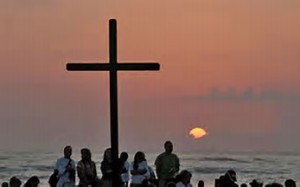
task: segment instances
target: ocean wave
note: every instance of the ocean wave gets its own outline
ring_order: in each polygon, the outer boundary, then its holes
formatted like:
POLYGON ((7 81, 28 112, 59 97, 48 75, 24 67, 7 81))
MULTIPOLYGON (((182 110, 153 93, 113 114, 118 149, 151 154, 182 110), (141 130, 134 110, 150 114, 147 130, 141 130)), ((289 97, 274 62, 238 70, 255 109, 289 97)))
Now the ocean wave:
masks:
POLYGON ((206 156, 208 157, 186 157, 180 158, 181 161, 185 161, 189 162, 189 161, 206 162, 230 162, 245 163, 249 163, 252 161, 239 159, 228 157, 224 157, 216 156, 210 157, 206 156))
POLYGON ((3 161, 10 159, 12 157, 6 156, 0 156, 0 160, 3 161))
POLYGON ((200 174, 221 174, 225 173, 228 169, 229 168, 215 167, 195 167, 190 169, 192 170, 193 174, 194 172, 200 174))
POLYGON ((224 162, 236 162, 245 163, 249 163, 249 161, 238 159, 227 157, 205 157, 204 156, 203 161, 214 161, 221 162, 219 161, 224 162))
POLYGON ((22 168, 8 167, 0 167, 0 173, 18 173, 23 170, 22 169, 22 168))
MULTIPOLYGON (((269 168, 259 169, 250 169, 240 168, 240 172, 246 174, 264 175, 266 176, 269 175, 274 175, 274 170, 270 168, 268 169, 269 168)), ((279 176, 284 175, 290 173, 288 172, 290 171, 281 169, 277 170, 276 171, 276 175, 281 175, 279 176)))
MULTIPOLYGON (((197 175, 205 174, 209 174, 220 175, 224 174, 228 169, 227 167, 193 167, 195 168, 190 168, 191 172, 197 175)), ((236 172, 242 173, 245 175, 250 175, 248 176, 256 175, 254 176, 260 175, 258 176, 262 175, 267 176, 274 175, 274 171, 270 169, 271 170, 265 169, 252 169, 238 168, 240 169, 236 172)), ((277 170, 276 173, 276 175, 282 176, 290 173, 286 170, 277 170)))
POLYGON ((253 161, 266 161, 266 159, 260 158, 253 158, 253 161))
POLYGON ((48 166, 40 165, 37 165, 33 166, 36 170, 41 171, 48 171, 52 172, 54 168, 54 166, 48 166))
POLYGON ((0 168, 0 173, 6 171, 8 169, 6 168, 8 167, 2 166, 0 168))

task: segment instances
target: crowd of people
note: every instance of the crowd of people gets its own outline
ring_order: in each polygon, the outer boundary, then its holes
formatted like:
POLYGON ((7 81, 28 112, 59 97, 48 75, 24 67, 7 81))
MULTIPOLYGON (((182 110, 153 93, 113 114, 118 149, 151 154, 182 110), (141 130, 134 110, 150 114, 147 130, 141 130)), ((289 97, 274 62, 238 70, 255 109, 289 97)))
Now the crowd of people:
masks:
MULTIPOLYGON (((128 153, 124 152, 121 153, 116 164, 117 172, 115 176, 112 167, 112 159, 111 148, 106 149, 104 152, 100 168, 103 176, 100 179, 97 175, 96 163, 92 159, 92 152, 87 148, 81 149, 81 159, 76 165, 75 161, 71 158, 72 154, 72 147, 67 145, 64 149, 64 156, 57 160, 53 173, 49 178, 49 183, 50 187, 75 187, 76 174, 79 179, 78 187, 111 187, 113 179, 120 187, 192 187, 191 181, 192 173, 187 170, 180 171, 180 162, 178 156, 173 153, 173 145, 171 141, 166 141, 164 145, 165 151, 157 156, 155 161, 156 175, 154 171, 148 164, 144 152, 140 151, 136 152, 132 163, 128 163, 128 153)), ((215 187, 238 187, 236 173, 234 170, 228 170, 226 173, 215 180, 215 187)), ((20 187, 22 183, 17 177, 12 177, 9 182, 3 182, 1 187, 20 187)), ((40 182, 38 176, 32 176, 24 185, 24 187, 37 187, 40 182)), ((289 179, 285 181, 284 187, 296 187, 296 181, 289 179)), ((249 182, 250 187, 263 187, 263 184, 253 180, 250 184, 249 182)), ((278 183, 266 184, 265 187, 283 187, 283 185, 278 183)), ((198 187, 204 187, 204 181, 199 180, 198 187)), ((240 187, 247 187, 247 184, 243 183, 240 187)))
POLYGON ((177 186, 183 186, 190 183, 191 173, 185 170, 184 170, 178 174, 180 165, 178 156, 173 153, 173 145, 171 141, 166 141, 164 145, 165 151, 158 156, 155 161, 156 171, 156 175, 153 169, 148 164, 144 152, 140 151, 136 152, 132 163, 128 163, 128 153, 124 152, 121 153, 117 164, 116 162, 118 172, 117 177, 114 178, 112 164, 111 148, 106 149, 104 152, 100 168, 102 173, 102 177, 98 179, 96 165, 92 159, 92 155, 90 150, 86 148, 81 149, 81 158, 76 167, 75 161, 71 159, 72 151, 72 147, 67 145, 64 149, 64 156, 57 160, 53 174, 50 176, 49 183, 51 187, 75 187, 75 180, 76 170, 79 181, 79 187, 85 187, 112 186, 112 181, 117 179, 116 183, 123 187, 129 186, 129 179, 131 187, 150 186, 157 186, 161 187, 168 183, 174 182, 177 186))

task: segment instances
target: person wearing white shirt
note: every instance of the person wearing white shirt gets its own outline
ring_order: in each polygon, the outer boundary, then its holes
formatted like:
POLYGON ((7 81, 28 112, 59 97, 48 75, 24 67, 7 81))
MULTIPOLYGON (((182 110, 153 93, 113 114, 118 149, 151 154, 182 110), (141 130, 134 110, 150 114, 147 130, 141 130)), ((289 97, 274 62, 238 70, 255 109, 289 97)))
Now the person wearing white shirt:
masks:
POLYGON ((150 173, 148 167, 147 162, 145 158, 145 154, 142 152, 140 151, 136 153, 134 157, 134 160, 130 166, 130 172, 132 176, 131 178, 131 182, 130 187, 140 187, 144 185, 146 184, 144 183, 148 183, 148 179, 150 178, 150 173))
POLYGON ((59 179, 57 183, 56 187, 75 187, 75 173, 76 169, 75 168, 75 164, 74 160, 71 159, 72 151, 72 147, 70 146, 66 146, 64 149, 64 157, 61 158, 57 160, 55 168, 58 172, 58 175, 59 179))
POLYGON ((128 187, 129 177, 129 168, 130 166, 128 160, 127 162, 128 158, 128 153, 126 152, 122 152, 120 155, 120 160, 122 165, 121 168, 122 166, 121 171, 121 177, 123 184, 124 187, 128 187))

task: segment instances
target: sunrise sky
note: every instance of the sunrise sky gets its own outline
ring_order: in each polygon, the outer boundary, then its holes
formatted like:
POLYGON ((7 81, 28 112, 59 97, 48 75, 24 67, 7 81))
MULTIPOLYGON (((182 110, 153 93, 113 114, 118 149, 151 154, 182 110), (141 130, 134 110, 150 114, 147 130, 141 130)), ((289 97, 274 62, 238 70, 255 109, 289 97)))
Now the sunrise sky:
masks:
POLYGON ((67 144, 78 146, 96 146, 102 148, 110 146, 109 125, 109 111, 108 72, 66 72, 65 67, 67 61, 91 61, 108 62, 108 20, 116 17, 118 24, 118 61, 158 61, 161 65, 160 72, 119 72, 119 112, 120 150, 161 150, 163 142, 168 139, 173 141, 177 150, 188 151, 207 149, 205 150, 260 150, 299 151, 300 114, 300 0, 161 0, 125 0, 1 0, 0 5, 0 104, 0 144, 2 149, 43 148, 60 148, 67 144), (203 138, 196 140, 189 136, 189 130, 195 127, 204 128, 209 134, 203 138))

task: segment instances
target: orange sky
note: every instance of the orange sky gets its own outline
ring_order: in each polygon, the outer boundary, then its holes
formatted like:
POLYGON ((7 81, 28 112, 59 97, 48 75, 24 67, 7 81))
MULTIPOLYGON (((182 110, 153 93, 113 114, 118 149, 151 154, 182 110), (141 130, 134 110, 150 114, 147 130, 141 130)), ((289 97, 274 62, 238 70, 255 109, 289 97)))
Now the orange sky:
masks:
POLYGON ((108 73, 86 72, 66 72, 64 68, 67 61, 108 61, 108 20, 113 17, 118 19, 118 60, 123 61, 159 61, 161 65, 160 72, 129 72, 119 74, 120 126, 121 147, 134 149, 143 146, 153 149, 166 139, 173 139, 178 146, 190 144, 193 149, 226 147, 252 149, 297 149, 298 136, 295 132, 300 130, 298 126, 300 107, 300 70, 299 1, 293 0, 288 1, 272 0, 254 1, 224 0, 180 0, 152 1, 130 0, 126 1, 66 0, 29 0, 25 2, 18 0, 0 1, 0 66, 2 70, 0 76, 0 96, 1 142, 8 139, 12 146, 45 146, 48 142, 43 141, 44 137, 58 136, 52 146, 59 146, 69 142, 80 145, 92 145, 105 146, 109 145, 108 92, 108 73), (189 129, 195 126, 206 127, 210 135, 197 142, 188 136, 189 129), (67 136, 64 131, 70 131, 67 136))

